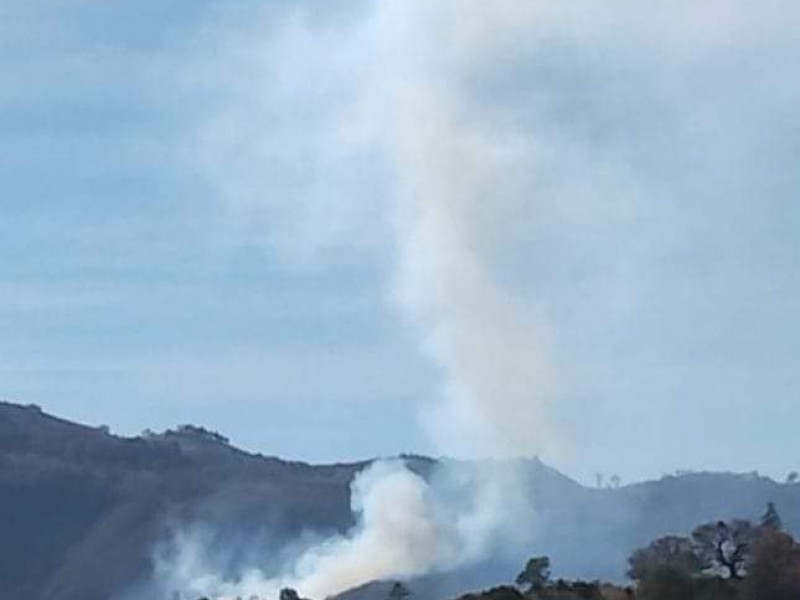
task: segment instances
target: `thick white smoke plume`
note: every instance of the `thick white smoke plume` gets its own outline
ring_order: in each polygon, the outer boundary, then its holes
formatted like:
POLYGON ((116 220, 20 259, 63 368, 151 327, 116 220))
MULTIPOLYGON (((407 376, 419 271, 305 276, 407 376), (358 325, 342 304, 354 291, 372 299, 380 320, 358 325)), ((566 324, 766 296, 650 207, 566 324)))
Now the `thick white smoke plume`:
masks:
MULTIPOLYGON (((444 452, 467 457, 508 457, 553 451, 557 437, 548 413, 549 371, 540 350, 543 332, 533 311, 500 284, 497 265, 530 215, 530 185, 535 166, 534 141, 515 131, 517 124, 474 95, 475 78, 503 72, 504 62, 525 60, 536 11, 515 1, 449 0, 387 0, 370 4, 367 12, 339 30, 314 32, 302 19, 289 19, 268 50, 293 53, 295 74, 272 66, 267 75, 281 78, 290 101, 302 104, 317 84, 328 90, 333 107, 309 124, 320 132, 320 162, 353 171, 352 157, 378 156, 385 166, 384 199, 373 198, 394 240, 393 301, 420 332, 425 350, 439 365, 444 387, 443 402, 424 419, 437 446, 444 452)), ((454 475, 440 473, 441 481, 426 482, 399 463, 377 464, 359 476, 353 486, 353 508, 359 523, 351 535, 311 546, 276 579, 254 572, 232 583, 219 577, 199 558, 191 539, 178 540, 178 555, 163 563, 161 578, 175 589, 217 597, 275 597, 282 586, 294 587, 302 594, 319 599, 371 580, 417 576, 484 558, 494 538, 512 534, 511 522, 526 499, 512 462, 472 467, 469 502, 454 502, 442 483, 454 475)), ((238 203, 258 206, 269 201, 251 193, 258 186, 238 184, 232 193, 238 203)), ((326 183, 333 198, 341 198, 336 176, 326 183)), ((316 206, 324 211, 326 201, 318 200, 316 206)))
MULTIPOLYGON (((424 416, 434 442, 445 453, 464 457, 556 454, 559 437, 548 409, 553 374, 542 351, 545 328, 534 303, 516 299, 513 287, 502 281, 504 263, 524 261, 535 231, 529 227, 546 204, 535 193, 553 160, 544 155, 526 122, 527 108, 496 103, 483 95, 487 85, 516 86, 512 78, 534 51, 541 35, 537 22, 544 5, 513 2, 390 0, 353 4, 344 24, 316 25, 311 10, 293 13, 261 47, 269 66, 254 70, 263 78, 264 104, 281 106, 286 113, 263 112, 258 97, 242 102, 244 114, 220 120, 208 146, 228 148, 231 129, 252 118, 244 143, 260 129, 259 116, 270 123, 302 117, 297 129, 312 130, 307 139, 280 140, 288 149, 276 150, 275 130, 264 131, 264 143, 251 143, 251 156, 236 155, 236 166, 222 177, 238 213, 279 223, 268 229, 281 246, 304 253, 337 237, 356 247, 364 239, 389 237, 394 272, 390 278, 394 305, 418 328, 425 350, 440 368, 444 400, 424 416), (309 184, 299 205, 284 206, 287 200, 260 190, 258 176, 241 176, 246 169, 260 175, 268 163, 297 161, 286 167, 308 169, 309 184)), ((593 179, 593 167, 584 167, 584 181, 593 179)), ((551 196, 570 194, 549 184, 551 196)), ((228 154, 219 149, 211 162, 228 154)))
POLYGON ((377 463, 356 477, 352 491, 352 507, 359 520, 358 530, 350 537, 332 538, 305 551, 288 572, 275 579, 265 578, 258 570, 235 582, 227 582, 206 571, 208 566, 197 560, 196 544, 186 540, 178 541, 179 555, 165 564, 163 577, 175 588, 191 593, 218 596, 256 595, 275 599, 282 587, 293 587, 314 598, 319 598, 392 573, 398 576, 413 576, 425 572, 431 565, 457 555, 460 531, 448 531, 437 521, 426 484, 400 464, 377 463))
POLYGON ((428 482, 411 471, 400 461, 375 462, 357 476, 352 487, 352 508, 359 524, 346 536, 337 536, 309 546, 277 576, 270 577, 255 569, 231 582, 215 572, 213 559, 205 555, 203 536, 181 531, 156 559, 160 589, 163 594, 178 590, 184 595, 223 598, 248 597, 277 598, 282 588, 291 587, 312 598, 324 598, 366 582, 390 577, 406 579, 440 570, 451 569, 482 557, 503 525, 497 521, 499 501, 513 504, 514 498, 499 497, 500 487, 481 484, 473 499, 456 503, 447 496, 460 486, 449 472, 444 479, 428 482))
POLYGON ((514 187, 519 172, 530 168, 532 142, 510 133, 494 122, 472 97, 470 77, 508 58, 507 51, 525 50, 514 43, 531 22, 532 11, 510 2, 379 2, 362 33, 365 51, 377 56, 365 81, 355 116, 377 137, 393 167, 394 230, 397 260, 394 295, 401 309, 420 328, 427 350, 441 368, 446 400, 428 419, 434 439, 443 450, 463 455, 519 455, 549 448, 550 420, 546 414, 545 370, 533 321, 498 282, 492 269, 498 247, 511 232, 505 224, 526 205, 527 195, 514 187))
MULTIPOLYGON (((393 259, 392 300, 419 331, 426 351, 441 369, 443 401, 424 415, 434 441, 443 452, 464 457, 556 456, 563 448, 552 411, 559 362, 550 356, 546 312, 563 310, 577 319, 589 296, 594 310, 611 313, 628 298, 622 274, 636 260, 637 240, 649 232, 636 216, 648 191, 633 173, 637 147, 613 131, 621 115, 640 119, 636 103, 625 104, 635 82, 657 99, 669 88, 675 98, 651 101, 653 122, 677 122, 697 135, 696 124, 679 121, 672 103, 700 87, 691 78, 714 76, 713 61, 756 25, 758 39, 769 37, 770 23, 753 18, 745 2, 676 2, 662 9, 632 0, 589 2, 494 0, 352 0, 335 20, 315 19, 316 4, 283 14, 242 44, 230 71, 245 73, 245 82, 226 72, 225 81, 234 87, 232 106, 208 133, 205 148, 237 213, 262 236, 261 222, 270 223, 269 239, 289 251, 334 245, 381 249, 386 238, 393 259), (567 269, 569 281, 580 281, 575 306, 541 306, 548 285, 558 287, 567 269), (587 119, 580 103, 565 110, 559 103, 573 95, 598 110, 587 119), (608 157, 593 138, 614 139, 620 159, 608 157), (629 242, 625 256, 617 255, 621 231, 629 242), (537 77, 549 82, 548 94, 532 86, 537 77), (302 202, 287 202, 285 192, 299 190, 302 202), (537 293, 530 294, 525 272, 533 273, 537 293), (591 71, 599 56, 608 68, 591 71)), ((481 558, 495 536, 506 533, 521 504, 528 502, 514 467, 477 469, 475 494, 466 507, 398 464, 377 465, 359 477, 352 492, 360 523, 351 535, 312 546, 277 579, 256 573, 232 583, 212 575, 185 540, 178 560, 165 563, 164 576, 189 593, 274 596, 282 585, 297 587, 300 593, 320 598, 373 579, 414 576, 481 558)), ((715 112, 727 103, 708 102, 715 112)))

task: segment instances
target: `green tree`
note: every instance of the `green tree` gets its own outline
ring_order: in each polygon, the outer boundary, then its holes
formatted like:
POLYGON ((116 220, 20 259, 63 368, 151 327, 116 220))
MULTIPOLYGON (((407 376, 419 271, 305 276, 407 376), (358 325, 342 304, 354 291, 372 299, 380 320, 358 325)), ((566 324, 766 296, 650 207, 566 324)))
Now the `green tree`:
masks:
POLYGON ((639 583, 637 596, 643 600, 693 600, 695 596, 695 585, 691 574, 679 566, 671 564, 660 564, 648 570, 645 577, 639 583))
POLYGON ((388 597, 389 600, 405 600, 411 595, 409 590, 403 583, 399 582, 395 582, 389 592, 388 597))
POLYGON ((632 580, 640 581, 646 578, 652 570, 665 566, 671 566, 681 570, 692 576, 699 574, 704 569, 704 563, 696 553, 692 541, 686 537, 670 536, 665 536, 654 541, 646 547, 637 550, 628 558, 629 566, 628 575, 632 580))
POLYGON ((746 600, 797 600, 800 596, 800 547, 789 535, 776 530, 771 530, 760 536, 753 544, 752 557, 748 567, 747 579, 744 585, 744 595, 746 600))
POLYGON ((548 581, 550 576, 550 559, 546 556, 532 557, 527 563, 522 572, 520 572, 516 579, 517 586, 527 586, 529 592, 537 591, 543 588, 548 581))
POLYGON ((781 531, 783 527, 781 518, 773 502, 769 502, 766 511, 762 516, 760 522, 761 529, 776 531, 781 531))
POLYGON ((279 593, 279 600, 302 600, 296 590, 292 588, 282 588, 279 593))

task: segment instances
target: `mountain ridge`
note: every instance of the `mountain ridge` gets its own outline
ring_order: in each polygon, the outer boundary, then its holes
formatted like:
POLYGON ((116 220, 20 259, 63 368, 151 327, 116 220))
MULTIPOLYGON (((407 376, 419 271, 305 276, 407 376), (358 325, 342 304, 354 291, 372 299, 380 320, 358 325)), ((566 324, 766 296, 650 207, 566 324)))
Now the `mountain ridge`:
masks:
MULTIPOLYGON (((201 524, 208 533, 207 553, 233 556, 222 568, 233 578, 257 556, 262 570, 277 569, 281 547, 311 532, 317 537, 344 533, 356 523, 350 508, 350 484, 357 473, 377 459, 320 465, 255 454, 236 448, 222 435, 194 425, 132 437, 116 436, 104 427, 91 427, 52 416, 36 406, 1 402, 0 415, 0 596, 36 600, 104 600, 119 597, 124 590, 148 580, 154 571, 154 551, 176 527, 201 524)), ((800 531, 800 486, 783 484, 753 474, 691 473, 609 489, 589 488, 535 459, 520 461, 528 475, 531 510, 519 516, 521 529, 526 529, 534 542, 526 552, 551 555, 557 574, 620 579, 627 554, 660 534, 687 533, 700 522, 722 518, 755 518, 768 500, 777 502, 788 530, 800 531)), ((478 586, 510 581, 524 557, 511 554, 480 566, 471 576, 444 575, 425 584, 442 597, 458 591, 458 585, 478 586)), ((397 456, 422 477, 428 476, 444 460, 416 455, 397 456)))

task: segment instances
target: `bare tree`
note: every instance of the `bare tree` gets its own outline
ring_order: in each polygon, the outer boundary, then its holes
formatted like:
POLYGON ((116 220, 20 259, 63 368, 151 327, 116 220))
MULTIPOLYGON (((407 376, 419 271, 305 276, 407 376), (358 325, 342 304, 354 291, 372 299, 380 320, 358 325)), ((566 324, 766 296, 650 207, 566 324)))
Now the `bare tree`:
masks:
POLYGON ((695 551, 706 569, 713 569, 732 579, 743 579, 743 570, 748 559, 750 547, 756 536, 757 531, 753 524, 745 520, 733 520, 728 522, 707 523, 696 528, 692 534, 695 551))

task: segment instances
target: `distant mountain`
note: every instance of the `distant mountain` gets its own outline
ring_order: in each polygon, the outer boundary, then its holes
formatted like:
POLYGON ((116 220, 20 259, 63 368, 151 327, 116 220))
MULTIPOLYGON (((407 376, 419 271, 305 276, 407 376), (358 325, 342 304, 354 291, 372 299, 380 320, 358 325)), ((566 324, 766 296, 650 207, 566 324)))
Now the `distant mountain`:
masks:
MULTIPOLYGON (((185 426, 164 433, 125 438, 110 434, 107 429, 84 426, 50 416, 37 407, 0 403, 0 598, 35 600, 103 600, 120 597, 124 590, 150 579, 154 549, 176 525, 203 524, 207 551, 223 550, 231 574, 257 554, 266 570, 288 541, 311 532, 321 535, 345 531, 354 524, 349 502, 349 483, 369 462, 315 466, 242 452, 222 436, 199 427, 185 426)), ((736 516, 756 518, 769 500, 776 502, 787 529, 800 532, 800 485, 785 485, 754 475, 696 473, 614 489, 588 489, 536 460, 526 461, 531 501, 530 514, 520 516, 520 528, 529 528, 534 543, 525 553, 551 555, 556 574, 568 576, 622 578, 628 553, 659 535, 688 532, 700 522, 736 516)), ((427 596, 439 598, 482 585, 511 581, 524 555, 492 559, 463 573, 442 574, 411 582, 427 596)), ((409 467, 424 476, 437 466, 427 457, 405 457, 409 467)), ((354 592, 353 600, 371 600, 380 586, 354 592)))

